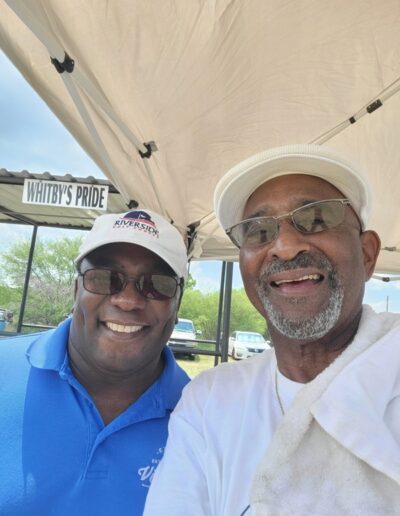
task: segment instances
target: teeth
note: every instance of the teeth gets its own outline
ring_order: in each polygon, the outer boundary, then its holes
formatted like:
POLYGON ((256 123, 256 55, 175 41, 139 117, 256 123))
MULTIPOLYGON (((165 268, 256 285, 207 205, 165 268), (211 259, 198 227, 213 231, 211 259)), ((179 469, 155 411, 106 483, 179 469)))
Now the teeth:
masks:
POLYGON ((105 325, 111 330, 116 332, 127 333, 133 333, 138 331, 142 329, 144 327, 142 326, 134 326, 122 325, 110 322, 106 322, 105 325))
POLYGON ((299 278, 288 280, 282 280, 273 282, 277 285, 280 285, 286 283, 298 282, 308 280, 319 280, 321 276, 318 274, 310 274, 299 278))

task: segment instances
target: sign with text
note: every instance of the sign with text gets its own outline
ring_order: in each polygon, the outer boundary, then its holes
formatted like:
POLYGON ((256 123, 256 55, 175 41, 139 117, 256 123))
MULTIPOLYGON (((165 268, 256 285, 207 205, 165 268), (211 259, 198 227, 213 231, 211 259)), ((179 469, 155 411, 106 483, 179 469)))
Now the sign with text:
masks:
POLYGON ((76 208, 83 208, 103 210, 107 210, 108 190, 108 185, 95 185, 78 183, 66 182, 47 181, 32 179, 25 179, 22 200, 23 203, 76 208))

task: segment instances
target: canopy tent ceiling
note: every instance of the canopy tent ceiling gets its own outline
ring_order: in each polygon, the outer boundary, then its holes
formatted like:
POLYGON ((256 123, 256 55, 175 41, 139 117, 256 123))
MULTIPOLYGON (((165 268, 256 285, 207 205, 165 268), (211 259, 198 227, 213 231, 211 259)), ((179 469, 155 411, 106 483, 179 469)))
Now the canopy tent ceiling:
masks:
POLYGON ((400 0, 249 0, 127 0, 109 1, 53 0, 0 0, 0 46, 120 192, 126 202, 134 198, 140 205, 163 212, 184 232, 189 225, 198 225, 194 257, 233 259, 237 253, 216 223, 212 207, 212 192, 220 176, 237 162, 271 146, 315 141, 343 151, 363 166, 373 188, 375 203, 370 226, 379 232, 384 246, 377 269, 388 272, 400 272, 400 219, 397 215, 400 192, 399 166, 400 162, 400 94, 400 0), (143 143, 156 142, 150 157, 141 157, 148 149, 143 143))

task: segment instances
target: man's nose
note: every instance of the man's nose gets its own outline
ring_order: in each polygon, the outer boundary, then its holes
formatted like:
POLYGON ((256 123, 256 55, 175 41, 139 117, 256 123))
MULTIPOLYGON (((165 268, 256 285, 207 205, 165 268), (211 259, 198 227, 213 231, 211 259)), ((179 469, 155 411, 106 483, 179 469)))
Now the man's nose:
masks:
POLYGON ((144 308, 146 304, 147 300, 139 291, 136 286, 134 280, 130 279, 127 282, 127 283, 123 289, 119 292, 110 296, 111 303, 123 310, 127 311, 144 308))
POLYGON ((269 249, 269 253, 271 257, 278 258, 285 261, 289 261, 296 257, 300 253, 310 251, 310 244, 308 243, 306 235, 295 228, 289 219, 281 219, 279 222, 279 228, 277 237, 272 243, 269 249))

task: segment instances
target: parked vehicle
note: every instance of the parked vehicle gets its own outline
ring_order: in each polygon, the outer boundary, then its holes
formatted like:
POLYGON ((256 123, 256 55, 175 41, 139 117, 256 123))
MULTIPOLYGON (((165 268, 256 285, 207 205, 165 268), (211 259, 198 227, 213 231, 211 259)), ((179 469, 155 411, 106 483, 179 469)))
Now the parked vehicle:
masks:
POLYGON ((190 352, 197 347, 196 337, 197 333, 192 320, 179 318, 175 326, 169 341, 168 343, 171 347, 176 355, 186 355, 190 358, 194 359, 194 355, 190 352))
POLYGON ((5 330, 8 323, 12 322, 13 318, 13 312, 9 311, 10 310, 0 308, 0 331, 4 331, 5 330))
POLYGON ((262 352, 271 347, 270 341, 266 341, 260 333, 244 331, 234 331, 229 339, 228 352, 234 359, 243 359, 262 352))

